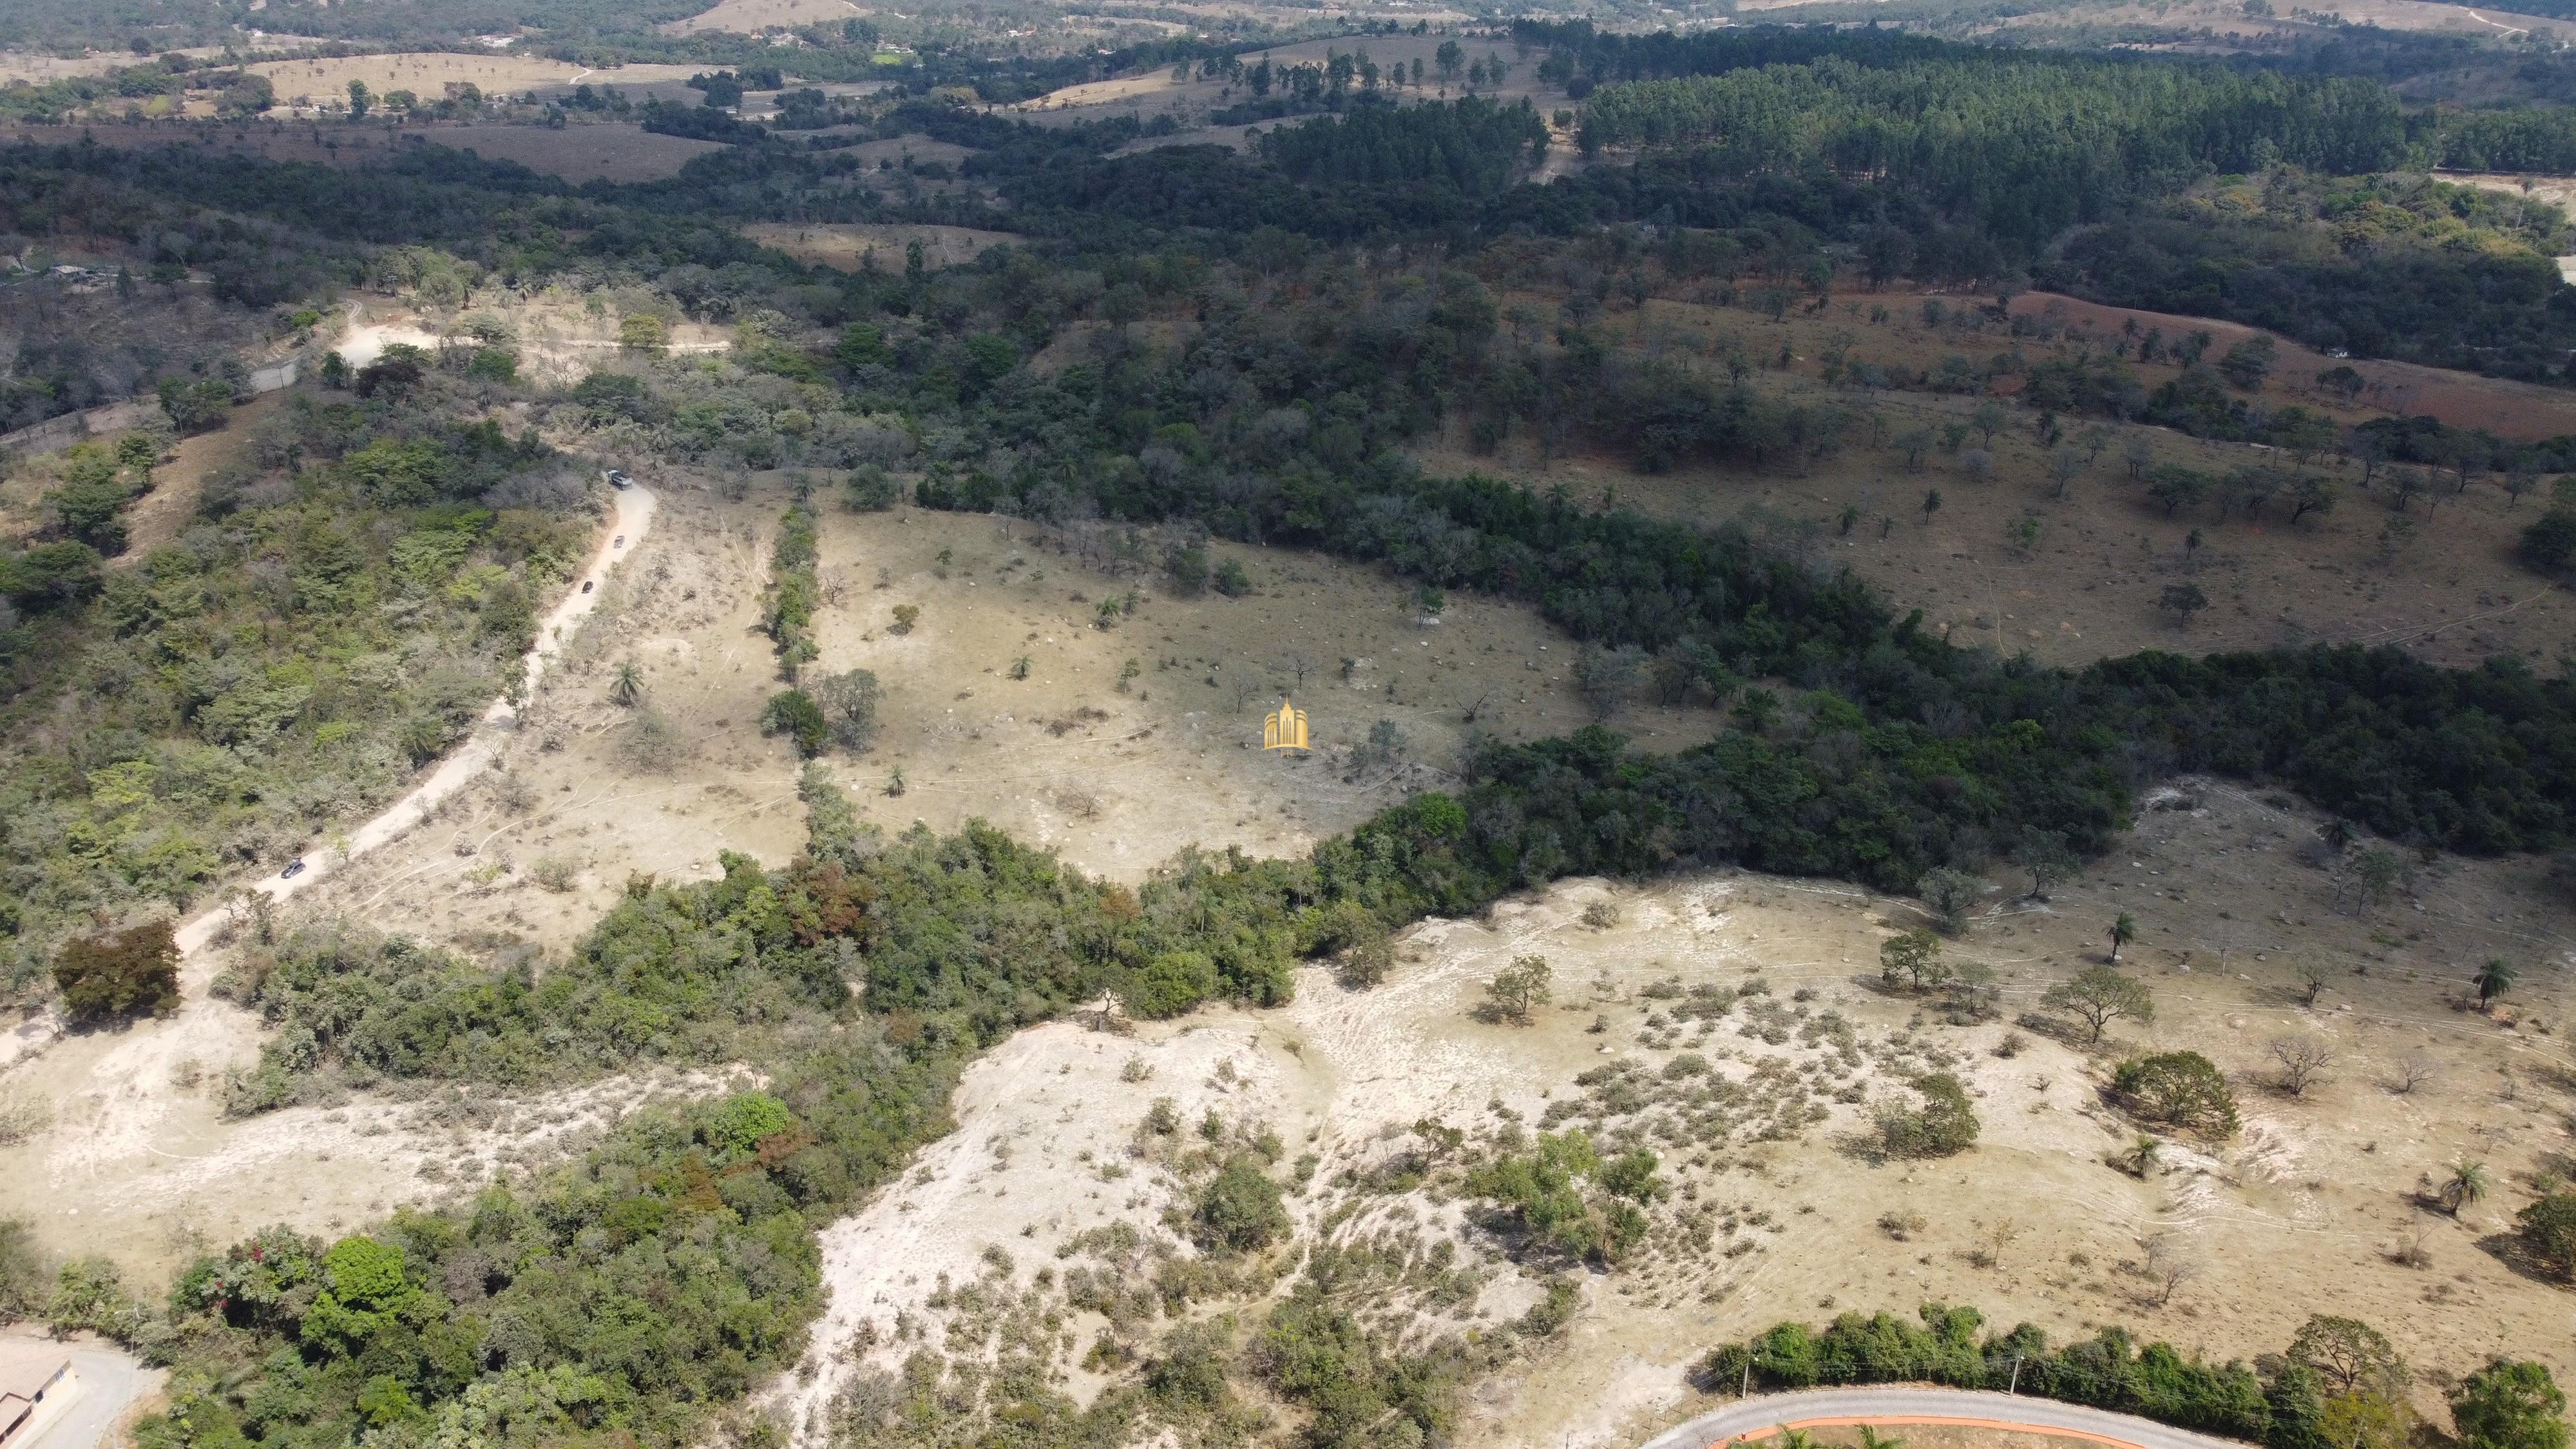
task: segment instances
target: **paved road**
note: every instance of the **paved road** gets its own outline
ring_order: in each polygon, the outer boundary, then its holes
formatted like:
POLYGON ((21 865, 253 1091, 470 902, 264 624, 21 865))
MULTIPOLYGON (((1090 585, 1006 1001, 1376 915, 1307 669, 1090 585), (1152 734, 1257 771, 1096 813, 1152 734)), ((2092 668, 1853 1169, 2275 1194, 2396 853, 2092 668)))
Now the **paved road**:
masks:
POLYGON ((2125 1415, 2028 1396, 1931 1388, 1874 1387, 1815 1390, 1750 1398, 1706 1414, 1653 1439, 1644 1449, 1708 1449, 1739 1439, 1772 1435, 1783 1429, 1859 1424, 1916 1424, 2001 1429, 2029 1429, 2076 1436, 2127 1449, 2246 1449, 2238 1442, 2184 1430, 2125 1415))
POLYGON ((114 1440, 114 1431, 137 1400, 160 1386, 167 1370, 146 1370, 134 1357, 102 1345, 84 1344, 71 1347, 69 1353, 79 1390, 55 1419, 42 1427, 23 1449, 100 1449, 114 1440))

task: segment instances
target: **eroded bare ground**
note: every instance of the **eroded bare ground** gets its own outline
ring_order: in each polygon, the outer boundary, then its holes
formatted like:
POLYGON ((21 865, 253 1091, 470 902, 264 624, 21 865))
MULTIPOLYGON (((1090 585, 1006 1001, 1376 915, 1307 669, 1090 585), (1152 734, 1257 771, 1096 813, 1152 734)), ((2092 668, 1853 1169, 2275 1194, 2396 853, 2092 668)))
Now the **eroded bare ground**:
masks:
MULTIPOLYGON (((2533 1180, 2560 1171, 2570 1086, 2555 1045, 2576 937, 2563 910, 2539 908, 2521 862, 2438 862, 2386 904, 2364 911, 2300 854, 2317 820, 2218 782, 2186 781, 2153 797, 2129 846, 2041 903, 1999 887, 1955 955, 1990 963, 2002 978, 1999 1017, 1954 1023, 1942 1001, 1881 988, 1878 943, 1921 919, 1914 903, 1831 883, 1701 871, 1635 889, 1579 880, 1499 904, 1482 921, 1428 921, 1405 935, 1391 981, 1357 992, 1307 970, 1295 1004, 1272 1012, 1217 1011, 1122 1037, 1070 1020, 1023 1033, 970 1071, 957 1099, 959 1131, 926 1151, 907 1180, 825 1234, 832 1301, 809 1362, 779 1388, 778 1408, 808 1435, 867 1405, 917 1352, 987 1362, 1035 1352, 1078 1398, 1102 1382, 1083 1366, 1103 1337, 1143 1344, 1170 1324, 1122 1298, 1194 1259, 1164 1216, 1205 1178, 1184 1159, 1211 1111, 1229 1143, 1276 1133, 1302 1242, 1347 1247, 1363 1317, 1411 1341, 1472 1330, 1503 1344, 1556 1263, 1514 1260, 1463 1204, 1404 1176, 1443 1159, 1422 1119, 1469 1131, 1468 1154, 1511 1132, 1584 1125, 1605 1146, 1655 1149, 1678 1190, 1655 1208, 1648 1246, 1612 1276, 1576 1272, 1583 1303, 1566 1332, 1476 1388, 1461 1442, 1544 1445, 1626 1443, 1696 1407, 1683 1370, 1707 1348, 1783 1319, 1961 1301, 2067 1339, 2116 1322, 2219 1359, 2278 1349, 2309 1312, 2348 1313, 2387 1327, 2434 1384, 2505 1347, 2564 1366, 2563 1296, 2490 1250, 2533 1180), (2216 1059, 2244 1102, 2245 1129, 2230 1142, 2173 1141, 2145 1178, 2113 1164, 2137 1130, 2103 1099, 2109 1063, 2133 1050, 2188 1048, 2216 1059), (2016 1024, 2052 982, 2102 958, 2110 916, 2123 909, 2146 927, 2123 959, 2154 990, 2159 1019, 2092 1046, 2016 1024), (1968 1083, 1984 1133, 1968 1154, 1913 1164, 1876 1162, 1853 1147, 1874 1101, 1907 1074, 1937 1067, 1968 1083), (1494 971, 1530 953, 1552 962, 1558 1002, 1525 1028, 1472 1018, 1494 971), (2458 1007, 2467 970, 2499 952, 2529 965, 2517 1010, 2485 1016, 2458 1007), (2430 1185, 2466 1156, 2509 1185, 2452 1219, 2429 1207, 2430 1185), (2326 1044, 2329 1078, 2295 1098, 2279 1089, 2270 1043, 2293 1036, 2326 1044), (2149 1245, 2186 1266, 2173 1288, 2145 1274, 2149 1245), (1143 1126, 1157 1098, 1171 1098, 1178 1140, 1143 1126), (2307 963, 2331 967, 2314 1008, 2298 1005, 2307 963)), ((1256 1274, 1189 1307, 1193 1319, 1281 1291, 1256 1274)))
MULTIPOLYGON (((799 1431, 860 1408, 912 1354, 1038 1356, 1077 1397, 1169 1326, 1156 1279, 1188 1283, 1189 1315, 1259 1307, 1289 1266, 1213 1275, 1163 1217, 1203 1177, 1201 1124, 1238 1146, 1272 1133, 1298 1224, 1287 1253, 1326 1239, 1345 1248, 1366 1318, 1414 1341, 1474 1328, 1520 1357, 1476 1387, 1462 1435, 1475 1443, 1611 1443, 1692 1407, 1681 1369, 1711 1344, 1779 1320, 1948 1299, 2070 1336, 2117 1321, 2220 1358, 2277 1348, 2308 1311, 2346 1311, 2387 1327, 2419 1367, 2456 1372, 2503 1346, 2567 1369, 2559 1295, 2489 1249, 2540 1174, 2565 1170, 2559 1030, 2576 932, 2527 862, 2433 862, 2368 912, 2302 854, 2317 818, 2221 782, 2186 781, 2149 799, 2129 844, 2042 904, 2002 887, 1956 954, 1997 968, 2002 1016, 1953 1026, 1942 1001, 1882 991, 1877 948, 1917 907, 1833 883, 1700 871, 1633 888, 1583 880, 1407 932, 1389 982, 1355 992, 1310 969, 1288 1008, 1216 1012, 1118 1037, 1069 1020, 1020 1034, 967 1074, 954 1133, 824 1239, 833 1295, 810 1361, 774 1397, 799 1431), (1673 1185, 1638 1256, 1612 1276, 1574 1272, 1580 1307, 1560 1337, 1512 1331, 1563 1264, 1521 1260, 1454 1196, 1406 1178, 1441 1161, 1425 1118, 1470 1134, 1458 1153, 1490 1152, 1507 1133, 1582 1124, 1607 1145, 1653 1148, 1673 1185), (2140 1044, 2204 1050, 2235 1077, 2247 1125, 2231 1142, 2175 1144, 2145 1179, 2110 1165, 2134 1132, 2100 1097, 2109 1061, 2140 1044), (2145 927, 2123 959, 2155 989, 2160 1017, 2092 1049, 2013 1023, 2050 984, 2098 957, 2117 910, 2145 927), (1934 1164, 1876 1165, 1848 1141, 1904 1075, 1936 1066, 1964 1077, 1985 1127, 1975 1150, 1934 1164), (1532 953, 1551 960, 1558 1002, 1523 1027, 1471 1018, 1494 971, 1532 953), (2454 1220, 2424 1206, 2423 1188, 2461 1156, 2486 1161, 2499 1189, 2454 1220), (2291 1034, 2323 1040, 2336 1060, 2303 1097, 2276 1089, 2268 1045, 2291 1034), (2510 1010, 2488 1017, 2453 1005, 2471 968, 2501 953, 2525 968, 2510 1010), (2170 1294, 2138 1269, 2157 1238, 2200 1272, 2170 1294), (2297 1004, 2306 963, 2329 968, 2315 1007, 2297 1004), (1171 1097, 1176 1133, 1141 1129, 1156 1098, 1171 1097)), ((886 729, 871 753, 827 762, 885 829, 985 818, 1101 874, 1134 881, 1186 843, 1286 855, 1445 775, 1467 724, 1533 737, 1581 723, 1564 640, 1523 612, 1466 599, 1425 625, 1409 591, 1368 571, 1288 553, 1237 551, 1253 592, 1183 600, 1117 557, 1121 539, 911 510, 853 515, 824 503, 819 671, 871 668, 886 686, 886 729), (1299 763, 1258 750, 1258 716, 1286 689, 1309 711, 1319 750, 1299 763), (1391 756, 1364 747, 1380 718, 1404 738, 1391 756)), ((499 768, 423 828, 327 879, 297 907, 491 956, 566 949, 638 871, 698 879, 730 848, 780 864, 803 839, 791 752, 756 728, 776 670, 756 619, 785 483, 641 470, 668 510, 538 698, 499 768), (642 703, 609 702, 611 672, 635 661, 642 703)), ((0 1079, 4 1104, 48 1124, 0 1153, 0 1214, 32 1209, 52 1247, 108 1252, 143 1271, 274 1220, 328 1232, 560 1149, 652 1093, 717 1090, 719 1078, 620 1079, 542 1098, 368 1099, 225 1123, 214 1083, 257 1050, 257 1023, 206 994, 221 953, 188 964, 188 1007, 171 1020, 59 1041, 0 1079)), ((1641 712, 1618 722, 1655 749, 1700 739, 1706 719, 1641 712)))
MULTIPOLYGON (((1560 733, 1585 717, 1567 677, 1571 642, 1516 609, 1462 601, 1437 625, 1418 623, 1410 591, 1364 570, 1288 555, 1243 555, 1257 592, 1170 601, 1154 581, 1064 552, 1075 542, 982 518, 915 511, 852 515, 825 503, 821 672, 866 666, 885 681, 887 730, 872 753, 829 761, 881 829, 953 828, 980 816, 1095 873, 1136 881, 1188 844, 1293 855, 1446 774, 1475 706, 1486 729, 1522 737, 1560 733), (1317 750, 1300 759, 1262 753, 1258 717, 1290 689, 1309 711, 1317 750), (1141 601, 1111 629, 1096 628, 1098 599, 1134 587, 1141 601), (923 610, 908 637, 884 631, 897 600, 923 610), (1403 737, 1387 751, 1357 751, 1381 718, 1403 737), (1120 691, 1121 664, 1140 655, 1139 675, 1120 691)), ((756 627, 786 480, 770 475, 735 490, 685 470, 636 469, 667 510, 527 709, 517 737, 490 771, 403 838, 353 861, 296 899, 283 925, 343 918, 490 959, 564 952, 608 909, 634 871, 675 879, 713 878, 727 850, 781 866, 805 839, 793 750, 759 730, 762 705, 780 687, 770 642, 756 627), (610 676, 626 660, 640 666, 644 696, 632 709, 609 702, 610 676)), ((0 1150, 0 1216, 26 1206, 54 1250, 101 1251, 154 1270, 183 1257, 184 1227, 219 1242, 277 1220, 319 1233, 474 1180, 446 1129, 402 1102, 353 1100, 340 1120, 306 1109, 230 1123, 219 1115, 222 1074, 257 1057, 259 1022, 208 992, 227 957, 217 948, 187 962, 183 1011, 110 1033, 54 1038, 46 1022, 0 1080, 0 1110, 48 1124, 0 1150)), ((653 1085, 626 1083, 476 1111, 613 1115, 653 1085)), ((1699 739, 1707 720, 1648 712, 1622 724, 1673 745, 1699 739)))

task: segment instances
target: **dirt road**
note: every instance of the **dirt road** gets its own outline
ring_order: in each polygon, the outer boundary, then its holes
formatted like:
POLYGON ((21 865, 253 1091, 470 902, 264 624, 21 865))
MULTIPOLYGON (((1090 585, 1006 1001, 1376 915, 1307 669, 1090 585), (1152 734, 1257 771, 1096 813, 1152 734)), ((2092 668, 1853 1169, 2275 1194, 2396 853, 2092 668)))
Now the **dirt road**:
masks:
POLYGON ((2128 1449, 2239 1449, 2236 1442, 2088 1407, 2011 1394, 1912 1387, 1877 1387, 1823 1390, 1750 1398, 1697 1418, 1650 1441, 1643 1449, 1706 1449, 1740 1440, 1764 1438, 1783 1429, 1905 1424, 2041 1433, 2080 1438, 2128 1449))
MULTIPOLYGON (((415 789, 356 830, 332 850, 307 859, 305 869, 292 878, 269 877, 251 887, 282 904, 300 890, 327 876, 335 865, 368 852, 416 825, 428 812, 490 766, 517 719, 517 706, 502 698, 488 706, 473 734, 415 789)), ((606 582, 610 569, 639 545, 650 528, 659 500, 639 484, 614 492, 614 517, 596 552, 560 602, 539 624, 538 642, 524 660, 526 690, 533 691, 566 640, 602 597, 596 585, 606 582)), ((180 930, 176 939, 184 957, 209 941, 227 918, 227 908, 219 906, 199 915, 180 930)))

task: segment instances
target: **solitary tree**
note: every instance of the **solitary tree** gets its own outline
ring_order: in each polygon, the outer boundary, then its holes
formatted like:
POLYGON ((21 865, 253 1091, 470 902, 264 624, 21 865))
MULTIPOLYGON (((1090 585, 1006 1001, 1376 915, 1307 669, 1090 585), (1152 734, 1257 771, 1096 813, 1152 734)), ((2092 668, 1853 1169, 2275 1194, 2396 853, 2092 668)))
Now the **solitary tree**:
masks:
POLYGON ((2295 1097, 2303 1096, 2307 1089, 2322 1080, 2324 1071, 2333 1061, 2333 1050, 2323 1038, 2305 1034, 2293 1034, 2273 1038, 2268 1044, 2268 1052, 2281 1068, 2280 1087, 2285 1094, 2295 1097))
POLYGON ((2153 1021, 2155 1013, 2152 994, 2145 985, 2125 977, 2107 966, 2094 966, 2055 986, 2043 998, 2044 1005, 2068 1011, 2084 1021, 2090 1029, 2090 1041, 2099 1042, 2112 1021, 2125 1018, 2144 1023, 2153 1021))
POLYGON ((2182 625, 2188 627, 2192 615, 2207 608, 2210 601, 2202 589, 2192 582, 2164 586, 2159 597, 2159 608, 2177 615, 2182 625))
POLYGON ((2076 857, 2068 847, 2063 833, 2026 825, 2013 852, 2014 863, 2032 875, 2032 886, 2028 897, 2046 901, 2049 884, 2071 877, 2076 867, 2076 857))
POLYGON ((1544 956, 1519 956, 1487 984, 1486 993, 1494 1010, 1526 1025, 1533 1009, 1550 1001, 1549 982, 1553 972, 1544 956))
POLYGON ((2120 948, 2137 936, 2139 928, 2133 914, 2124 911, 2117 915, 2109 930, 2111 943, 2109 961, 2116 963, 2120 948))
POLYGON ((608 693, 612 702, 623 707, 632 707, 641 701, 643 689, 643 675, 639 665, 632 658, 620 662, 613 672, 608 693))
POLYGON ((1882 943, 1881 951, 1883 980, 1890 986, 1898 985, 1901 977, 1917 992, 1938 984, 1948 973, 1941 959, 1941 941, 1928 928, 1916 928, 1899 933, 1882 943))
POLYGON ((2186 1283, 2200 1277, 2203 1266, 2202 1261, 2186 1242, 2172 1234, 2158 1234, 2145 1242, 2145 1266, 2148 1277, 2159 1286, 2158 1306, 2169 1303, 2173 1295, 2186 1283))
POLYGON ((2300 1003, 2303 1008, 2313 1008, 2330 978, 2327 970, 2322 964, 2312 961, 2298 963, 2293 971, 2299 983, 2300 1003))
POLYGON ((1994 400, 1987 400, 1979 405, 1971 415, 1970 423, 1981 435, 1984 442, 1991 446, 1994 435, 2008 426, 2009 418, 2004 408, 1994 400))
POLYGON ((2506 994, 2516 982, 2516 971, 2504 958, 2492 958, 2474 975, 2472 983, 2479 993, 2479 1004, 2482 1010, 2494 999, 2506 994))
POLYGON ((1921 509, 1926 525, 1934 513, 1941 508, 1943 501, 1940 491, 1936 488, 1927 490, 1922 501, 1921 509))
POLYGON ((2388 1397, 2402 1392, 2409 1376, 2405 1365, 2386 1336, 2360 1320, 2331 1315, 2312 1315, 2295 1335, 2285 1357, 2317 1373, 2334 1395, 2373 1393, 2388 1397))

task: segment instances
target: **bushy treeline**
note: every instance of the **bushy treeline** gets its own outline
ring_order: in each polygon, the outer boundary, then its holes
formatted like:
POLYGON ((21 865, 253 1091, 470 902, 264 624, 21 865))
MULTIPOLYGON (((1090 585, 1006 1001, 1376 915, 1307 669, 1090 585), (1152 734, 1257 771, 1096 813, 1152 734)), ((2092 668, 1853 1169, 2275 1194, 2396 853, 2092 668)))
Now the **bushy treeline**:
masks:
MULTIPOLYGON (((1985 1318, 1974 1308, 1925 1303, 1912 1323, 1892 1313, 1845 1313, 1821 1330, 1793 1321, 1707 1354, 1695 1371, 1709 1388, 1805 1389, 1830 1385, 1925 1382, 1971 1390, 2002 1390, 2113 1410, 2221 1437, 2286 1449, 2320 1449, 2344 1441, 2354 1423, 2386 1424, 2393 1435, 2413 1425, 2406 1392, 2411 1372, 2383 1334, 2356 1319, 2312 1315, 2282 1352, 2213 1364, 2158 1340, 2142 1344, 2123 1327, 2103 1326, 2090 1338, 2052 1347, 2035 1324, 1979 1336, 1985 1318)), ((2549 1449, 2566 1441, 2565 1400, 2545 1366, 2498 1357, 2458 1381, 2447 1397, 2462 1442, 2484 1449, 2549 1449)))
POLYGON ((2576 344, 2576 294, 2560 281, 2553 257, 2569 243, 2566 219, 2557 208, 2481 189, 2392 176, 2335 179, 2277 173, 2258 182, 2191 196, 2077 232, 2032 274, 2038 284, 2113 305, 2218 318, 2271 329, 2316 347, 2536 381, 2565 381, 2564 359, 2576 344))
POLYGON ((794 1360, 822 1298, 814 1230, 901 1168, 916 1144, 943 1129, 954 1057, 899 1047, 872 1021, 797 1043, 773 1061, 768 1090, 636 1113, 599 1146, 561 1167, 433 1211, 403 1211, 373 1230, 326 1244, 274 1227, 189 1267, 170 1292, 166 1317, 138 1334, 154 1358, 172 1366, 169 1408, 146 1417, 135 1432, 146 1449, 237 1449, 365 1441, 386 1446, 549 1442, 598 1434, 656 1446, 695 1442, 707 1418, 794 1360))
POLYGON ((1924 192, 1953 216, 1973 216, 1992 235, 2034 248, 2070 225, 2095 220, 2136 194, 2157 192, 2205 167, 2235 172, 2276 160, 2341 174, 2382 169, 2403 155, 2404 125, 2395 96, 2365 81, 2301 79, 2159 63, 1967 51, 1954 56, 1879 68, 1834 55, 1813 62, 1606 87, 1583 108, 1585 146, 1701 147, 1720 171, 1737 176, 1827 166, 1847 174, 1877 174, 1924 192))

